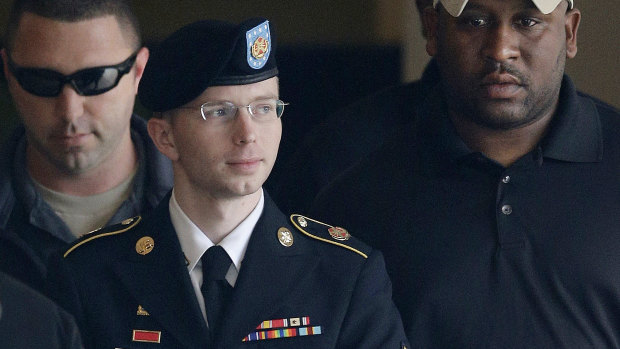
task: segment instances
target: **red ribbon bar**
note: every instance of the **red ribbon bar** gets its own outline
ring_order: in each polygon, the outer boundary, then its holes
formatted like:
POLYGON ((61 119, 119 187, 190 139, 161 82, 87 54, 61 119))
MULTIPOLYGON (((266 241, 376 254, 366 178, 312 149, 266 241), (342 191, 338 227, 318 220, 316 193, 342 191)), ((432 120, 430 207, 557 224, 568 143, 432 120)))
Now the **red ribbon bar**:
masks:
POLYGON ((141 342, 160 343, 161 337, 161 332, 159 331, 134 330, 133 330, 133 335, 132 340, 137 342, 141 342))

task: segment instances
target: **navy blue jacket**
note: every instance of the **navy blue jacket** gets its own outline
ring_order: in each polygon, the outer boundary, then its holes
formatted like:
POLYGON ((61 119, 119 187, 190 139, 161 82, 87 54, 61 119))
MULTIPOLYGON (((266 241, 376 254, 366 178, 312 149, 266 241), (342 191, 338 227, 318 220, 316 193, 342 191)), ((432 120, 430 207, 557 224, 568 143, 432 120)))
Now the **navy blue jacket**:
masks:
POLYGON ((0 346, 4 349, 80 349, 82 346, 78 328, 72 316, 48 299, 21 283, 0 271, 0 346))
MULTIPOLYGON (((55 214, 51 208, 39 195, 26 171, 25 158, 25 128, 20 124, 0 151, 0 269, 39 291, 43 292, 46 273, 46 261, 54 252, 66 248, 76 239, 64 222, 55 214)), ((125 219, 153 209, 171 188, 173 178, 171 165, 168 159, 159 152, 152 142, 146 130, 146 121, 138 116, 133 114, 131 121, 132 140, 139 155, 140 163, 134 182, 134 192, 121 206, 107 224, 115 224, 125 219)))
MULTIPOLYGON (((354 238, 340 242, 330 237, 327 225, 306 219, 306 224, 296 215, 287 218, 266 194, 264 210, 252 234, 217 341, 217 348, 406 348, 406 341, 400 318, 391 298, 391 284, 385 270, 382 255, 354 238), (262 321, 305 317, 310 321, 306 326, 275 326, 300 331, 302 327, 320 327, 320 334, 244 342, 243 339, 254 333, 262 321), (288 248, 279 241, 278 233, 281 227, 292 233, 293 244, 288 248)), ((80 241, 50 268, 51 292, 62 306, 74 314, 83 334, 86 348, 149 348, 154 344, 134 342, 134 330, 147 331, 153 336, 150 340, 160 340, 159 348, 208 348, 208 331, 192 287, 183 252, 169 217, 168 199, 164 199, 153 215, 126 222, 122 225, 87 236, 80 241), (137 241, 144 236, 152 237, 153 247, 150 253, 143 255, 136 252, 137 241)))

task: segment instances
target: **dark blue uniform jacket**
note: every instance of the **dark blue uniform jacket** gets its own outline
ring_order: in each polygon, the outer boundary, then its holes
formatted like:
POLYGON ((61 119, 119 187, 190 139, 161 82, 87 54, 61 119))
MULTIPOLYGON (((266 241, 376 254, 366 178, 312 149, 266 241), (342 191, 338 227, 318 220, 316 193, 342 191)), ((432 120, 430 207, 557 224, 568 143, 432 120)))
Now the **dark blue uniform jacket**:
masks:
MULTIPOLYGON (((305 229, 297 216, 285 217, 266 194, 264 210, 252 234, 217 342, 217 348, 405 348, 406 340, 399 315, 391 299, 391 284, 385 270, 382 255, 353 238, 340 242, 330 237, 326 225, 306 219, 305 229), (264 340, 242 341, 248 336, 258 331, 257 327, 266 320, 307 319, 307 326, 273 325, 276 329, 295 329, 301 332, 300 327, 311 327, 320 334, 264 340), (293 234, 293 244, 288 248, 279 242, 278 231, 284 227, 293 234)), ((86 348, 208 348, 208 331, 192 287, 183 252, 169 217, 168 199, 164 199, 153 215, 133 220, 109 230, 94 233, 77 243, 54 267, 50 267, 52 292, 61 304, 74 314, 82 331, 86 348), (136 242, 146 235, 153 239, 153 247, 150 253, 143 255, 136 252, 136 242), (134 341, 134 330, 148 331, 159 344, 134 341)))

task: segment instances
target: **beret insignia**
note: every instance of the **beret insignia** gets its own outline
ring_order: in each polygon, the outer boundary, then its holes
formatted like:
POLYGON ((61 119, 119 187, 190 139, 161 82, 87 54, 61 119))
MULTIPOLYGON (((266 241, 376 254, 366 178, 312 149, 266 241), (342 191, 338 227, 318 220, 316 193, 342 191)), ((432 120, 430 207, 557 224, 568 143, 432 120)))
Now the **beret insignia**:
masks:
POLYGON ((266 21, 251 29, 246 32, 247 56, 247 64, 253 69, 260 69, 264 67, 268 60, 271 50, 271 36, 269 26, 269 22, 266 21))

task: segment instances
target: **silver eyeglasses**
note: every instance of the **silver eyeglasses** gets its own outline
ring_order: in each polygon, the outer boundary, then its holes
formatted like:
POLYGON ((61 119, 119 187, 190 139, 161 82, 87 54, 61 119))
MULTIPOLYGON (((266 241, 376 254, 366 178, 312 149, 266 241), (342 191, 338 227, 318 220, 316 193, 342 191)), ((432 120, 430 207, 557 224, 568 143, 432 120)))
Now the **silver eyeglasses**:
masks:
MULTIPOLYGON (((281 100, 271 98, 273 99, 262 99, 254 101, 247 105, 236 105, 229 101, 206 102, 200 106, 201 113, 203 120, 214 120, 225 121, 234 119, 239 108, 246 108, 251 116, 258 121, 266 121, 278 119, 282 116, 284 110, 284 106, 289 104, 281 100)), ((186 109, 194 109, 191 107, 180 107, 186 109)))

